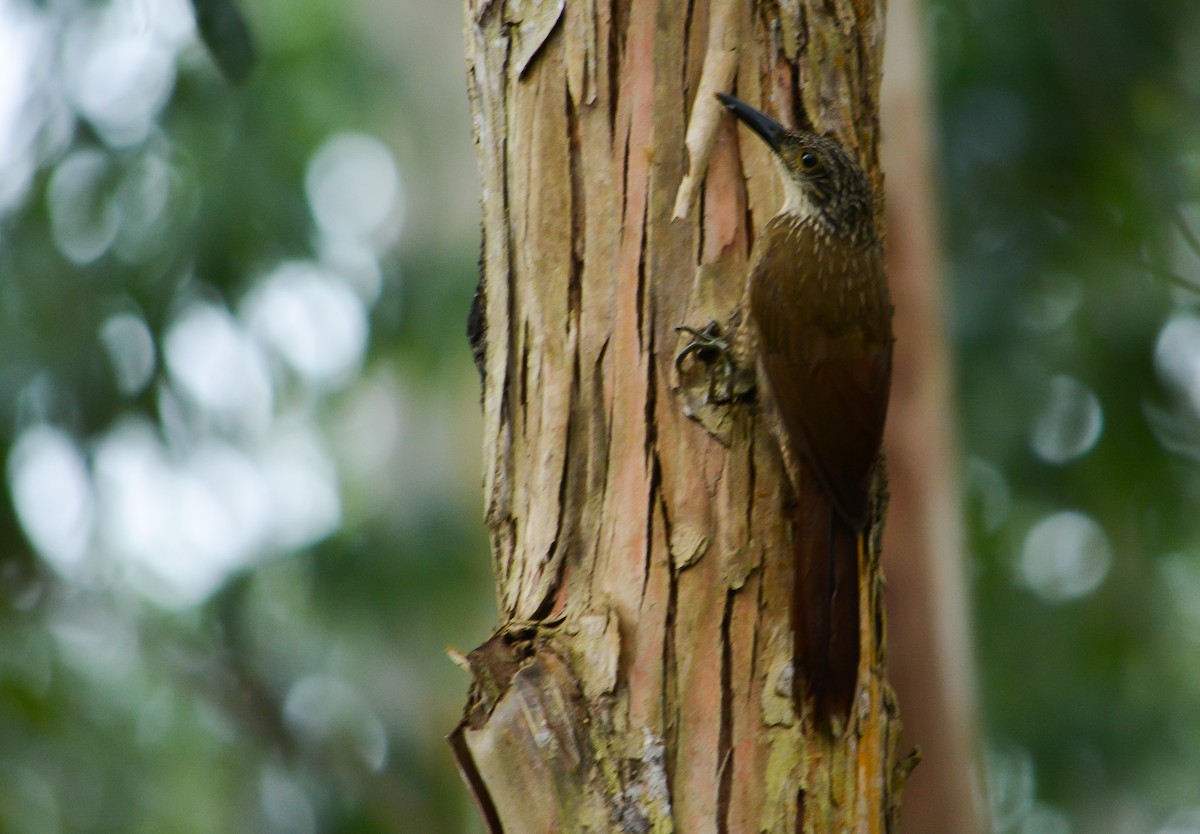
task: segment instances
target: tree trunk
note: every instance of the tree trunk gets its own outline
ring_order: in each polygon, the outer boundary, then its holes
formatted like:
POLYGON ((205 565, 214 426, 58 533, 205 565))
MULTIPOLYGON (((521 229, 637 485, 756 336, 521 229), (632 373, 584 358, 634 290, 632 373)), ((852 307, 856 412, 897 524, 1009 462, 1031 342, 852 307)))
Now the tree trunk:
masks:
POLYGON ((889 461, 891 518, 884 537, 883 560, 887 580, 886 609, 891 627, 888 672, 905 713, 902 747, 920 746, 923 762, 906 788, 902 830, 907 834, 977 834, 985 829, 981 801, 984 795, 979 767, 980 747, 963 558, 957 439, 951 408, 951 377, 935 207, 935 153, 918 0, 895 0, 889 5, 887 46, 881 108, 885 135, 882 154, 887 175, 887 214, 889 277, 896 306, 894 374, 885 445, 889 461))
POLYGON ((899 723, 884 672, 878 510, 861 579, 861 686, 846 733, 835 737, 792 703, 792 539, 797 516, 777 446, 752 405, 706 406, 704 379, 680 379, 673 358, 684 342, 675 326, 736 321, 754 234, 780 205, 781 193, 765 149, 752 140, 743 145, 711 94, 730 90, 787 122, 834 131, 879 182, 877 160, 882 8, 869 0, 694 0, 690 3, 644 0, 468 0, 465 34, 484 214, 483 280, 472 327, 484 379, 485 489, 502 624, 495 636, 464 659, 475 677, 463 720, 450 739, 460 766, 492 832, 880 832, 894 830, 905 766, 895 760, 899 723))

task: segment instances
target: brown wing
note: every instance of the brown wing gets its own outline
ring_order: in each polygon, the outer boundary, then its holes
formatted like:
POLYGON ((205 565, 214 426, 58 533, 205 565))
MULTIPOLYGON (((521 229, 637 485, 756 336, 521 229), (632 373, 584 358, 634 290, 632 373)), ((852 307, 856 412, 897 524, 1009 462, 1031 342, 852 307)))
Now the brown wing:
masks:
POLYGON ((890 386, 892 342, 890 299, 880 247, 852 248, 829 243, 806 226, 791 227, 788 241, 778 235, 765 234, 751 278, 751 310, 759 336, 760 363, 790 443, 807 461, 832 498, 838 512, 854 530, 861 529, 867 522, 870 472, 879 454, 890 386), (795 252, 813 253, 798 261, 795 252))

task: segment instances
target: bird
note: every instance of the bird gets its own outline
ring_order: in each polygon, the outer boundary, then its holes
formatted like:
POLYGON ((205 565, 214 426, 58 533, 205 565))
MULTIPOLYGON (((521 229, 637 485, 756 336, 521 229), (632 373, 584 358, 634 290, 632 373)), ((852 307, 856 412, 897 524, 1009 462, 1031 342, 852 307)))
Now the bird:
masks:
MULTIPOLYGON (((845 728, 856 691, 860 652, 859 575, 872 508, 872 479, 879 459, 890 388, 893 349, 892 306, 872 184, 863 169, 834 136, 790 129, 733 95, 717 93, 719 102, 768 146, 782 182, 784 203, 756 237, 747 278, 745 310, 757 356, 756 391, 765 417, 778 444, 797 505, 793 611, 794 697, 798 708, 807 700, 818 723, 830 728, 845 728)), ((712 323, 703 331, 687 329, 696 339, 683 350, 708 358, 731 349, 712 323)), ((723 356, 722 375, 730 380, 729 356, 723 356)))

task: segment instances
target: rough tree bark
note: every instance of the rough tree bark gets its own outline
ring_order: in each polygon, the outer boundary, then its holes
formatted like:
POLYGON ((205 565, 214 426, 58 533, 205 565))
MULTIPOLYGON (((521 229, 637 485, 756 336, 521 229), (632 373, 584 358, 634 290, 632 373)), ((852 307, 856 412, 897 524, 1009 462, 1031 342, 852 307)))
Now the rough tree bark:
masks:
POLYGON ((894 830, 906 764, 897 760, 898 717, 884 671, 878 510, 861 584, 861 683, 848 732, 834 739, 791 704, 792 537, 796 512, 775 442, 750 406, 708 407, 703 378, 679 378, 672 359, 683 343, 675 325, 735 321, 755 231, 778 209, 781 196, 764 147, 740 138, 711 95, 730 90, 795 125, 805 114, 819 130, 833 130, 878 180, 877 130, 883 8, 873 0, 467 0, 465 35, 484 215, 483 280, 473 327, 484 384, 485 490, 502 624, 494 636, 464 659, 474 677, 463 720, 450 739, 460 766, 492 832, 881 832, 894 830))

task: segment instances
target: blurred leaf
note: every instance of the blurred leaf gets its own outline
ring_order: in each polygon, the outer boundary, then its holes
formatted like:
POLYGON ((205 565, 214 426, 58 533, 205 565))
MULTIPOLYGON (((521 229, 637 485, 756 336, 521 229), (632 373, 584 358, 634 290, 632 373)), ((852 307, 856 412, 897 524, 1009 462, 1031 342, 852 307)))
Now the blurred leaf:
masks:
POLYGON ((231 82, 239 84, 247 80, 257 61, 257 56, 253 38, 249 25, 233 0, 192 0, 200 35, 218 67, 231 82))

